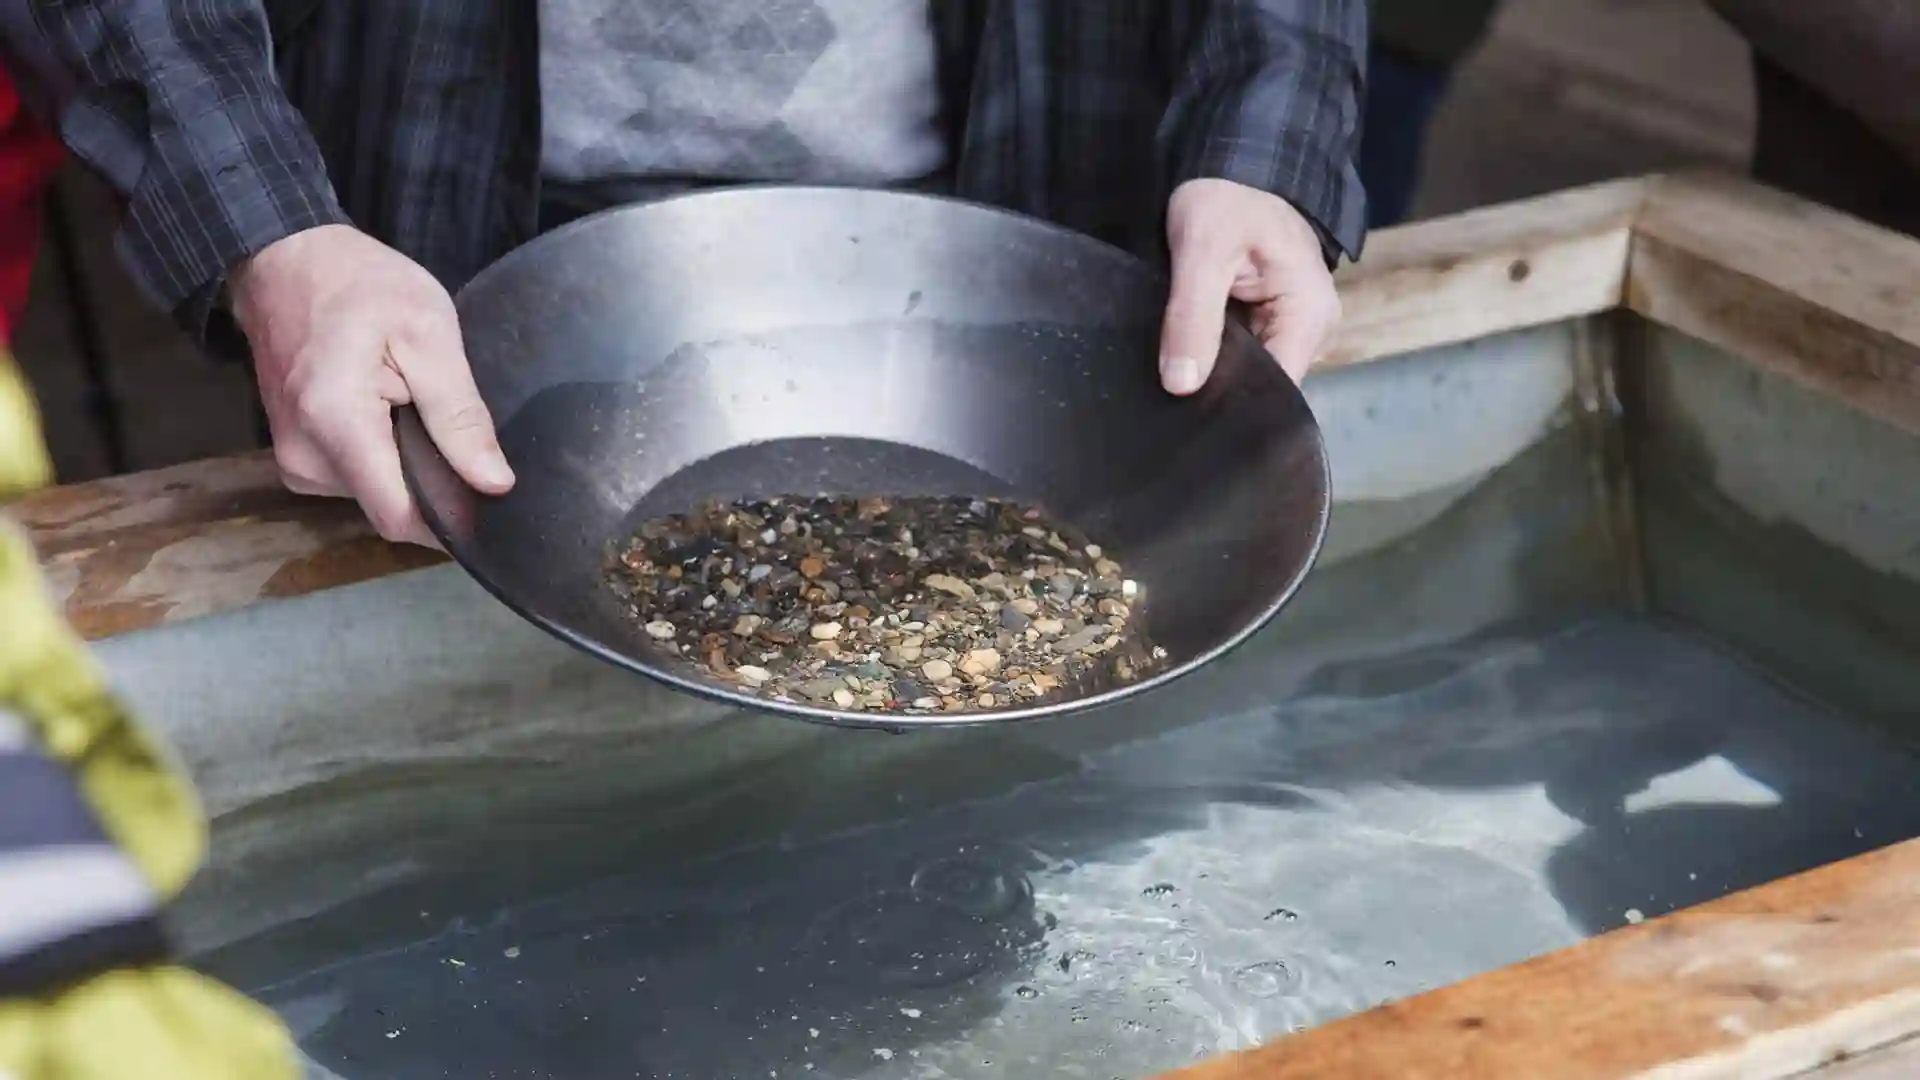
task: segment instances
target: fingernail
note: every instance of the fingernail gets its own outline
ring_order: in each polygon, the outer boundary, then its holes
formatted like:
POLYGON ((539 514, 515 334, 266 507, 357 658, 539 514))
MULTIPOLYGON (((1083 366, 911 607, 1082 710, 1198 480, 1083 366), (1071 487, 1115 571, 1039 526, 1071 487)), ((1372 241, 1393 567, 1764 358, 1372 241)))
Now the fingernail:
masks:
POLYGON ((482 457, 479 466, 481 478, 487 484, 504 490, 511 487, 515 481, 515 474, 503 455, 496 451, 482 457))
POLYGON ((1161 369, 1163 385, 1169 392, 1180 395, 1191 394, 1200 388, 1204 380, 1200 363, 1191 357, 1178 356, 1162 358, 1161 369))

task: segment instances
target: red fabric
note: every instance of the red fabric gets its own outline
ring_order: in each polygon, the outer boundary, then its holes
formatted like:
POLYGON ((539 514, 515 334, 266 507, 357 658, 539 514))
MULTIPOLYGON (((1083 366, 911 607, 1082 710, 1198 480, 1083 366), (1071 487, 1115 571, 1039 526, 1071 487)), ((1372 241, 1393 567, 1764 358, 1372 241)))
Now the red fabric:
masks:
POLYGON ((58 140, 25 111, 12 80, 0 68, 0 344, 9 339, 27 299, 28 285, 37 250, 41 212, 41 197, 61 161, 64 152, 58 140))

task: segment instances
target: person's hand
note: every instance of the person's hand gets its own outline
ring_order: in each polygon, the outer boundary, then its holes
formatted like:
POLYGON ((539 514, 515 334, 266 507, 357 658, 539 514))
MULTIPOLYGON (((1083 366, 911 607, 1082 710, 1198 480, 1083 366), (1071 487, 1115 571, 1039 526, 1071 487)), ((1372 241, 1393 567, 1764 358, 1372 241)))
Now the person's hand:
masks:
POLYGON ((1220 179, 1195 179, 1179 185, 1170 199, 1167 224, 1172 263, 1172 286, 1164 321, 1159 362, 1163 386, 1172 394, 1187 395, 1199 390, 1211 373, 1221 344, 1229 297, 1251 305, 1254 331, 1290 377, 1298 383, 1321 355, 1341 314, 1340 302, 1315 229, 1286 200, 1264 191, 1220 179))
POLYGON ((433 276, 410 259, 351 227, 334 225, 310 229, 275 242, 239 266, 229 279, 233 311, 250 343, 282 481, 297 494, 352 496, 381 535, 389 541, 436 545, 405 486, 390 412, 395 405, 416 405, 427 430, 454 469, 473 487, 490 495, 506 492, 515 481, 469 370, 453 301, 433 276))

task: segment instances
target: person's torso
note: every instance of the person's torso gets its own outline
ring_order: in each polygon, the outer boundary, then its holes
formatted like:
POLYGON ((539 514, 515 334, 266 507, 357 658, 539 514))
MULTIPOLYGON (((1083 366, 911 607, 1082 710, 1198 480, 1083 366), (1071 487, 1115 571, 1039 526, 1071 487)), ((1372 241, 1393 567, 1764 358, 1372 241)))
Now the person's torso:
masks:
POLYGON ((919 184, 945 166, 948 141, 942 126, 935 40, 927 0, 540 0, 541 171, 551 187, 596 191, 604 202, 623 202, 694 184, 768 181, 882 185, 919 184))

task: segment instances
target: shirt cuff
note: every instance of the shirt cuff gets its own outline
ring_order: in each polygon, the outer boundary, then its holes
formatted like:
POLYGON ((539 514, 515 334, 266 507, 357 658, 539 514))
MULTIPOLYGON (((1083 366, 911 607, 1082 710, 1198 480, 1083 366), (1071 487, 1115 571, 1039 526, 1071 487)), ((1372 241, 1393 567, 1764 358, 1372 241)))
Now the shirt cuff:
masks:
MULTIPOLYGON (((116 242, 118 253, 138 285, 155 303, 170 311, 195 340, 204 343, 228 275, 239 263, 282 238, 322 225, 352 223, 336 197, 319 150, 297 116, 248 134, 225 110, 210 110, 151 146, 152 160, 129 197, 116 242)), ((70 112, 63 127, 70 144, 85 146, 88 125, 113 122, 83 106, 70 112)))
POLYGON ((1203 178, 1223 179, 1269 192, 1287 200, 1315 228, 1329 270, 1337 265, 1342 256, 1355 261, 1361 256, 1366 233, 1366 203, 1364 190, 1352 155, 1336 153, 1307 135, 1283 133, 1258 139, 1203 135, 1175 148, 1170 189, 1188 180, 1203 178))

